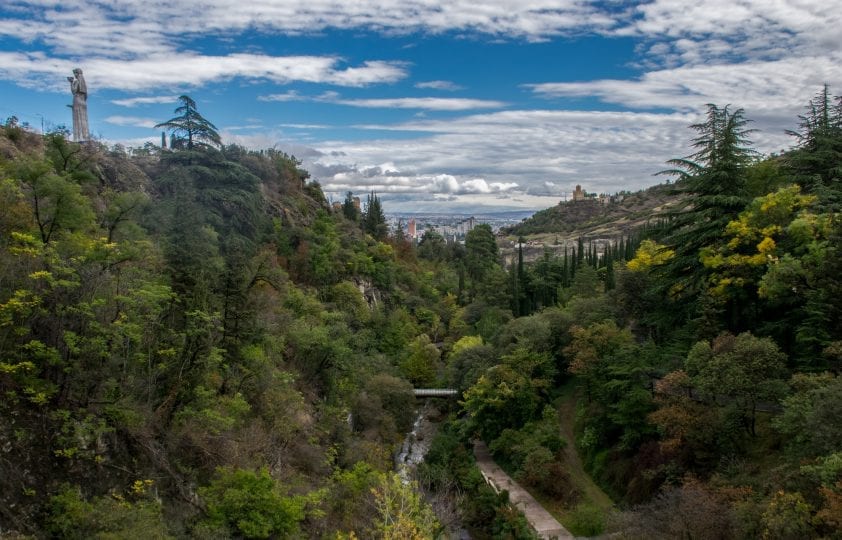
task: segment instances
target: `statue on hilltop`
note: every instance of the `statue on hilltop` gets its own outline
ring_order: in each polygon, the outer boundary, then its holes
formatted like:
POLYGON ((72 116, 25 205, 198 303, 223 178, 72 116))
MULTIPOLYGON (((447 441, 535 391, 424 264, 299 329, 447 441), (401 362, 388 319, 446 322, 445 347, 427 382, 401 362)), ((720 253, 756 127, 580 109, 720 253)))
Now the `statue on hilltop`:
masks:
POLYGON ((74 77, 67 77, 68 82, 70 82, 71 92, 73 95, 73 104, 68 106, 72 107, 73 120, 73 140, 79 142, 90 140, 87 109, 87 89, 84 77, 81 69, 77 68, 73 70, 74 77))

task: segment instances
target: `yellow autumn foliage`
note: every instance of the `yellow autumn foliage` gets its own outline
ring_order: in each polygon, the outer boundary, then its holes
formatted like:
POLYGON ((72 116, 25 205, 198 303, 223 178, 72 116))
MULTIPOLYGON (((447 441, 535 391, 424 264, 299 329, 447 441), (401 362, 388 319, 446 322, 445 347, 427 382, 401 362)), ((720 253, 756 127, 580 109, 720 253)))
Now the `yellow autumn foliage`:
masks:
POLYGON ((654 241, 648 239, 642 241, 640 246, 637 250, 633 259, 627 263, 627 268, 632 271, 645 271, 656 266, 663 265, 675 256, 674 250, 666 248, 667 247, 654 241))

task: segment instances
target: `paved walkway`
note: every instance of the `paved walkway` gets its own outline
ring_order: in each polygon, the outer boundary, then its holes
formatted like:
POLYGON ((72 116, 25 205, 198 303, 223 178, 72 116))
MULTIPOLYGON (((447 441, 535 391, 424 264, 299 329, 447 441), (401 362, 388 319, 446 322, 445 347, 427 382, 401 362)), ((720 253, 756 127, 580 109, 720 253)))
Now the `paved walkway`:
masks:
POLYGON ((508 491, 510 500, 524 515, 533 528, 538 534, 540 538, 564 540, 574 538, 559 522, 536 501, 533 497, 494 462, 486 445, 480 441, 475 441, 474 446, 474 452, 478 466, 486 481, 498 492, 504 490, 508 491))

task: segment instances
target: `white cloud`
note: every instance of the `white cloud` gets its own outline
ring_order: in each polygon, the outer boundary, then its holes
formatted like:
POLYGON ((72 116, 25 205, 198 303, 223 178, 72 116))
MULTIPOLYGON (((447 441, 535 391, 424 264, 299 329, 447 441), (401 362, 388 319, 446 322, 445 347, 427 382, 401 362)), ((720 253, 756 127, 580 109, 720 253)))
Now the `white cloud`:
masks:
POLYGON ((125 116, 115 115, 105 118, 105 122, 116 125, 123 126, 128 126, 150 128, 154 128, 159 122, 153 119, 130 116, 125 116))
MULTIPOLYGON (((394 82, 407 77, 404 65, 394 62, 367 62, 357 67, 343 67, 339 58, 324 56, 289 56, 277 57, 257 54, 237 53, 224 56, 213 56, 182 53, 177 55, 148 56, 132 60, 122 60, 106 58, 89 58, 85 60, 85 77, 92 88, 134 91, 170 87, 198 86, 212 82, 225 81, 235 77, 264 80, 282 84, 295 81, 357 87, 373 84, 394 82)), ((0 52, 0 75, 28 87, 59 87, 59 81, 76 66, 73 62, 48 57, 42 53, 22 53, 0 52)))
POLYGON ((177 49, 179 44, 199 34, 230 34, 249 30, 273 34, 297 34, 318 32, 329 28, 378 30, 387 33, 425 32, 435 34, 451 31, 488 34, 499 37, 538 40, 551 36, 580 32, 590 29, 607 29, 616 25, 613 14, 599 11, 598 6, 576 0, 524 0, 514 3, 507 0, 487 0, 479 4, 471 0, 408 2, 401 0, 361 0, 353 2, 338 2, 334 0, 259 0, 248 2, 237 0, 206 0, 202 2, 173 2, 169 0, 117 0, 110 2, 90 2, 86 0, 16 0, 16 11, 6 10, 6 18, 0 19, 0 34, 30 42, 41 41, 58 53, 80 56, 101 55, 123 58, 165 53, 177 49))
MULTIPOLYGON (((0 52, 0 77, 31 88, 67 89, 64 77, 81 64, 92 89, 117 89, 139 93, 165 92, 235 79, 280 83, 303 82, 352 87, 392 83, 408 78, 408 64, 373 59, 350 64, 335 56, 277 56, 236 50, 236 37, 248 32, 269 36, 313 33, 331 29, 356 29, 388 35, 416 33, 500 40, 542 41, 556 36, 594 34, 631 37, 638 46, 633 66, 645 71, 634 80, 603 80, 532 84, 532 92, 548 98, 590 97, 637 110, 667 112, 500 111, 439 121, 418 115, 414 121, 396 125, 370 125, 357 128, 416 132, 414 138, 326 141, 295 149, 328 191, 375 189, 383 193, 489 201, 502 195, 535 202, 531 195, 560 194, 579 183, 593 192, 649 186, 666 159, 687 154, 692 134, 687 128, 706 101, 743 107, 761 131, 753 136, 761 152, 782 149, 791 143, 781 130, 793 127, 806 100, 824 83, 842 88, 842 12, 835 3, 812 0, 713 0, 696 4, 680 0, 636 2, 563 0, 420 0, 408 2, 403 0, 283 0, 175 2, 168 0, 10 0, 0 12, 0 38, 19 46, 0 52), (232 53, 202 54, 196 51, 198 37, 233 39, 232 53)), ((263 101, 312 101, 371 108, 400 108, 418 111, 463 111, 507 107, 506 103, 494 100, 417 97, 350 99, 333 92, 311 97, 292 91, 262 97, 263 101)), ((279 132, 237 135, 235 126, 222 133, 226 141, 252 146, 294 148, 279 132)), ((433 90, 457 90, 450 80, 417 81, 415 87, 433 90)), ((114 102, 124 106, 161 102, 142 96, 114 102)), ((148 119, 116 116, 107 121, 143 124, 148 119)), ((288 124, 280 128, 317 129, 316 125, 288 124)))
POLYGON ((701 3, 689 3, 684 0, 658 0, 624 5, 618 2, 585 2, 578 0, 485 0, 479 4, 473 0, 437 0, 408 2, 401 0, 358 0, 350 3, 333 0, 258 0, 246 3, 239 0, 210 0, 182 3, 165 0, 115 0, 107 3, 82 0, 15 0, 0 20, 0 36, 9 36, 27 43, 42 42, 57 54, 129 58, 173 52, 195 36, 256 31, 268 34, 306 34, 331 29, 363 29, 391 33, 477 33, 505 39, 544 40, 553 36, 593 33, 641 36, 657 40, 723 40, 737 47, 721 53, 762 55, 777 43, 812 50, 831 50, 840 43, 837 29, 842 21, 842 12, 834 2, 810 2, 799 0, 711 0, 701 3))
POLYGON ((306 101, 311 99, 301 95, 295 90, 281 93, 260 96, 257 98, 259 101, 270 102, 279 102, 302 101, 306 101))
POLYGON ((779 123, 792 121, 809 98, 826 82, 833 87, 842 87, 842 52, 835 51, 825 56, 790 58, 772 61, 754 61, 737 64, 685 66, 648 72, 636 80, 611 79, 579 82, 547 83, 528 85, 534 92, 545 97, 597 97, 604 101, 634 108, 697 111, 706 103, 733 104, 746 109, 750 117, 761 122, 774 119, 779 123))
MULTIPOLYGON (((446 120, 421 120, 390 126, 366 126, 375 129, 391 129, 418 133, 417 137, 409 139, 380 139, 364 141, 333 141, 313 144, 318 153, 304 163, 326 191, 333 193, 374 190, 385 194, 404 193, 437 193, 465 197, 472 195, 553 195, 558 197, 578 184, 597 192, 641 188, 661 181, 652 175, 664 168, 666 159, 687 155, 692 133, 686 127, 699 119, 696 115, 619 112, 557 111, 533 111, 515 110, 472 115, 446 120), (375 169, 384 163, 394 164, 391 172, 375 169)), ((538 199, 525 197, 532 204, 538 199)))
POLYGON ((111 103, 121 106, 131 108, 140 105, 152 104, 173 103, 177 102, 179 96, 171 95, 164 96, 151 96, 128 98, 124 99, 112 100, 111 103))
POLYGON ((811 52, 831 50, 832 44, 840 44, 838 30, 842 20, 842 11, 832 2, 811 2, 795 0, 712 0, 702 3, 689 3, 683 0, 655 0, 635 7, 637 18, 621 32, 649 36, 661 36, 673 39, 688 38, 694 40, 703 37, 714 42, 720 37, 732 42, 738 47, 738 53, 762 55, 762 47, 773 43, 793 45, 811 52))
POLYGON ((344 99, 336 100, 335 103, 356 107, 373 108, 419 109, 445 111, 457 111, 490 108, 500 108, 506 106, 505 102, 490 100, 459 98, 442 98, 424 97, 416 98, 408 97, 402 98, 356 99, 344 99))
POLYGON ((258 100, 267 102, 278 101, 282 102, 297 101, 319 102, 364 108, 403 109, 418 109, 432 111, 460 111, 482 109, 501 108, 508 105, 503 101, 462 98, 413 97, 393 98, 346 99, 334 92, 327 92, 317 96, 306 96, 292 91, 284 93, 259 96, 258 100))
MULTIPOLYGON (((91 2, 87 0, 17 0, 0 18, 0 35, 15 38, 25 43, 43 43, 53 54, 78 58, 101 57, 127 59, 183 53, 187 42, 198 36, 236 34, 252 30, 266 34, 306 34, 331 29, 361 29, 389 34, 426 33, 484 34, 493 39, 522 39, 540 41, 557 36, 591 33, 642 37, 662 46, 648 49, 653 55, 684 56, 684 60, 742 55, 757 59, 776 59, 788 54, 814 54, 839 48, 842 12, 835 3, 798 0, 715 0, 693 4, 682 0, 658 0, 626 5, 617 1, 585 2, 578 0, 485 0, 478 4, 473 0, 436 0, 407 2, 402 0, 359 0, 351 3, 332 0, 258 0, 246 3, 239 0, 210 0, 182 3, 165 0, 115 0, 111 2, 91 2)), ((354 81, 352 69, 345 74, 354 81)), ((448 81, 429 81, 434 84, 448 81)))
POLYGON ((248 124, 244 125, 224 126, 223 130, 232 132, 239 131, 251 131, 264 128, 262 124, 248 124))
POLYGON ((416 83, 414 86, 420 89, 430 89, 450 91, 455 91, 463 89, 463 87, 454 83, 450 81, 438 80, 434 80, 432 81, 428 81, 416 83))
POLYGON ((330 127, 330 126, 322 124, 310 124, 288 123, 279 124, 280 127, 285 127, 295 129, 326 129, 330 127))

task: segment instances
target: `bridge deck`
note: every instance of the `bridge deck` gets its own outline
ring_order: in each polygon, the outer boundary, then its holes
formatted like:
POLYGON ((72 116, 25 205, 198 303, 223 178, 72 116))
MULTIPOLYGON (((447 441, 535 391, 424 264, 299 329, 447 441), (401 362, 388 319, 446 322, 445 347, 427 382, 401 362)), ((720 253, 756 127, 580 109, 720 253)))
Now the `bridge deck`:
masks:
POLYGON ((416 397, 454 397, 459 396, 459 391, 455 389, 414 389, 413 392, 416 397))

